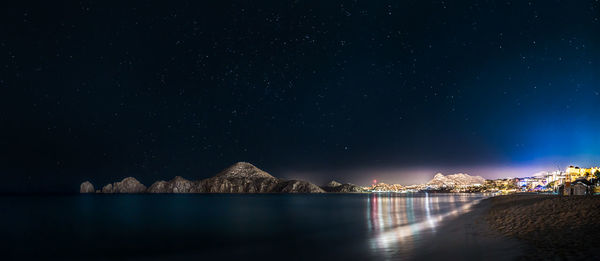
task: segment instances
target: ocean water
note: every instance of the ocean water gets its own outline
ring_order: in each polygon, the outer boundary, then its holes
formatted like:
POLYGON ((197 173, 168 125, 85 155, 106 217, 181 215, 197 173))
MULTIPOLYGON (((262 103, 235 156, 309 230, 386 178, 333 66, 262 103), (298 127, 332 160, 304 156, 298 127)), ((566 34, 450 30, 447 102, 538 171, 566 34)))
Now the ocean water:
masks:
POLYGON ((396 260, 417 259, 433 238, 459 236, 463 235, 440 235, 438 230, 449 222, 453 222, 472 209, 475 204, 488 195, 482 194, 398 193, 376 193, 372 194, 342 194, 306 195, 272 194, 261 195, 253 194, 240 195, 230 194, 57 195, 0 196, 1 241, 2 260, 199 260, 295 260, 318 259, 349 260, 396 260))

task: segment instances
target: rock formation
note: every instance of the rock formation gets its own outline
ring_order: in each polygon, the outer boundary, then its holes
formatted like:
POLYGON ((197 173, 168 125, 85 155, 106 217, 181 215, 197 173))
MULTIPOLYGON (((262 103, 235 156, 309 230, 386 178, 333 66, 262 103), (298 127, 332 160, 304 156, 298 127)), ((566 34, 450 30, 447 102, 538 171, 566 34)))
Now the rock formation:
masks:
POLYGON ((163 180, 161 180, 153 183, 147 190, 148 193, 172 193, 167 189, 168 183, 168 182, 163 180))
POLYGON ((87 181, 86 181, 82 183, 81 182, 80 189, 80 193, 94 193, 95 191, 94 187, 91 182, 87 181))
POLYGON ((216 193, 266 193, 273 192, 273 190, 280 181, 276 178, 247 162, 239 162, 227 168, 212 178, 205 179, 200 181, 197 189, 199 192, 216 193))
POLYGON ((246 178, 253 179, 268 178, 275 179, 273 176, 266 172, 247 162, 238 162, 227 168, 216 175, 215 177, 225 178, 230 179, 239 178, 248 179, 246 178))
POLYGON ((323 188, 335 188, 341 186, 342 184, 334 180, 331 181, 323 186, 323 188))
MULTIPOLYGON (((196 181, 191 181, 179 176, 177 176, 169 181, 158 181, 153 183, 148 189, 142 184, 134 178, 130 177, 126 178, 121 181, 106 185, 95 193, 203 193, 321 193, 325 191, 319 187, 309 182, 297 180, 284 180, 276 178, 264 171, 247 162, 238 162, 219 173, 214 177, 196 181)), ((86 184, 86 191, 93 192, 93 187, 89 190, 86 184)))
POLYGON ((102 193, 142 193, 146 192, 146 186, 145 186, 133 177, 126 177, 128 178, 124 178, 122 181, 109 184, 105 185, 102 189, 102 193))
POLYGON ((364 192, 364 190, 362 187, 352 184, 348 183, 346 184, 342 184, 336 181, 331 181, 322 187, 323 190, 327 192, 344 193, 357 193, 364 192))
POLYGON ((167 189, 173 193, 189 193, 193 192, 195 184, 191 181, 184 178, 180 176, 176 176, 176 177, 169 181, 168 184, 167 189))
POLYGON ((103 192, 101 193, 113 193, 113 188, 112 184, 108 184, 104 186, 101 191, 103 192))
POLYGON ((169 181, 168 182, 164 181, 158 181, 154 183, 148 188, 147 193, 182 193, 203 192, 201 191, 196 191, 197 185, 193 182, 186 179, 180 176, 176 176, 176 177, 169 181))

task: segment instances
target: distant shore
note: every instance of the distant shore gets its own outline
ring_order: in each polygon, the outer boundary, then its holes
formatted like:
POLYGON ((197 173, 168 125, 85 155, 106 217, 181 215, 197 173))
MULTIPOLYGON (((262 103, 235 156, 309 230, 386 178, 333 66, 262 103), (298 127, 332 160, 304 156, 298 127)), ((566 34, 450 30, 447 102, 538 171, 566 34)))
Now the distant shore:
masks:
POLYGON ((569 196, 522 194, 514 194, 512 195, 498 196, 484 200, 489 209, 484 217, 490 228, 508 237, 517 239, 528 244, 528 249, 524 254, 526 258, 559 260, 570 259, 600 260, 600 196, 569 196))

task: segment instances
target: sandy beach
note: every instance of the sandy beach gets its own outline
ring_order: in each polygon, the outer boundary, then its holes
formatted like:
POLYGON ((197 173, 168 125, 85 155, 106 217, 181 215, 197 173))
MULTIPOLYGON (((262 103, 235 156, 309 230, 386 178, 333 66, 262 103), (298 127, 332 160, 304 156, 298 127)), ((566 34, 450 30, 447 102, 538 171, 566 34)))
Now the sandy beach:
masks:
POLYGON ((527 247, 523 254, 525 258, 552 260, 581 260, 600 259, 600 204, 600 197, 584 196, 571 196, 567 197, 552 195, 517 194, 490 198, 483 201, 483 205, 490 205, 485 218, 490 228, 508 237, 517 239, 524 243, 527 247))
POLYGON ((580 196, 573 196, 565 197, 553 195, 525 194, 516 194, 494 197, 485 199, 473 207, 471 211, 448 221, 426 240, 427 244, 421 246, 414 260, 430 260, 448 257, 459 260, 600 260, 600 197, 580 196))

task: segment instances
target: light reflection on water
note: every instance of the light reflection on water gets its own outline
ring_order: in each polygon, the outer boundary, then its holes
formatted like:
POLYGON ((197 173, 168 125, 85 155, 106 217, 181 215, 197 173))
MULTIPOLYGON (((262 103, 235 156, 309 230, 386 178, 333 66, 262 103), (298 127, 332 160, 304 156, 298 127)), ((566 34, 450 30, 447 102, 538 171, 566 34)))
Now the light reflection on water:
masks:
POLYGON ((400 254, 407 255, 416 248, 419 239, 427 233, 435 233, 440 224, 445 220, 470 211, 471 207, 487 196, 482 194, 453 194, 431 193, 401 194, 395 193, 372 193, 367 200, 367 217, 369 236, 369 247, 374 253, 388 255, 400 254))
MULTIPOLYGON (((106 195, 10 196, 0 197, 0 230, 4 234, 0 239, 0 250, 5 260, 78 260, 85 256, 92 260, 115 260, 115 256, 127 260, 269 260, 286 255, 296 260, 322 259, 327 260, 401 260, 410 259, 429 260, 448 257, 443 250, 440 255, 422 257, 417 255, 432 250, 424 247, 439 244, 430 237, 443 234, 447 238, 465 238, 465 229, 442 230, 440 225, 452 217, 465 212, 475 203, 486 196, 481 194, 376 193, 372 194, 266 195, 208 194, 122 195, 116 194, 106 195)), ((472 252, 471 244, 450 244, 453 249, 472 252)), ((471 255, 470 260, 482 260, 481 255, 471 255)))

